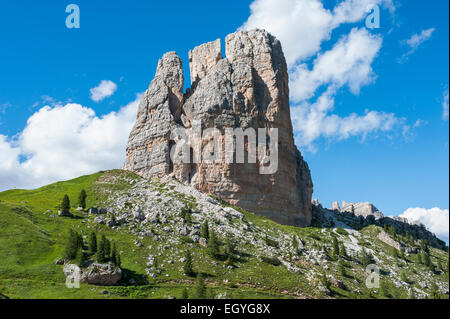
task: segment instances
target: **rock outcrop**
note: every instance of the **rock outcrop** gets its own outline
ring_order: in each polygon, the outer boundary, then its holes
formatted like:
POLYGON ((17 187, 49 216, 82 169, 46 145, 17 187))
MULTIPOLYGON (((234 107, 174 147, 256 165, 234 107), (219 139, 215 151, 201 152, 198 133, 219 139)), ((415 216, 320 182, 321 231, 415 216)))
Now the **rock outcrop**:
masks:
MULTIPOLYGON (((370 217, 368 216, 373 216, 376 220, 384 218, 384 216, 382 212, 377 209, 374 205, 368 202, 358 203, 351 203, 343 201, 340 209, 337 209, 341 212, 349 212, 353 213, 357 216, 361 216, 365 218, 370 217)), ((331 209, 335 209, 339 208, 339 206, 335 207, 335 204, 333 204, 333 208, 331 209)))
POLYGON ((96 285, 107 286, 111 286, 116 284, 122 277, 122 271, 119 267, 108 264, 103 264, 93 263, 86 268, 80 269, 77 265, 71 264, 64 264, 63 271, 66 276, 79 280, 80 283, 86 283, 96 285))
MULTIPOLYGON (((237 32, 226 37, 225 46, 226 58, 222 58, 220 40, 201 45, 189 52, 192 88, 183 93, 184 79, 181 59, 173 52, 166 53, 159 62, 155 77, 144 95, 140 104, 136 123, 130 135, 127 147, 127 158, 123 168, 134 172, 146 178, 158 178, 171 175, 205 193, 214 195, 229 203, 285 224, 307 226, 311 221, 311 199, 313 187, 308 166, 294 144, 293 131, 290 115, 288 77, 287 67, 280 42, 266 31, 255 30, 237 32), (245 163, 230 163, 224 160, 214 161, 198 160, 200 154, 210 153, 211 136, 194 135, 194 131, 216 128, 224 136, 227 129, 253 129, 259 133, 258 128, 268 134, 267 141, 276 137, 270 129, 278 128, 278 142, 273 149, 258 150, 256 162, 249 161, 249 150, 254 147, 249 138, 245 141, 245 163), (178 129, 189 129, 189 163, 172 161, 170 153, 179 138, 172 135, 178 129), (277 151, 278 164, 275 170, 271 166, 270 155, 277 151)), ((225 149, 224 139, 218 139, 221 150, 225 149)))
POLYGON ((413 248, 408 247, 400 243, 392 238, 389 234, 384 231, 380 231, 380 232, 377 236, 378 239, 390 246, 400 251, 403 251, 407 253, 417 253, 417 250, 413 248))

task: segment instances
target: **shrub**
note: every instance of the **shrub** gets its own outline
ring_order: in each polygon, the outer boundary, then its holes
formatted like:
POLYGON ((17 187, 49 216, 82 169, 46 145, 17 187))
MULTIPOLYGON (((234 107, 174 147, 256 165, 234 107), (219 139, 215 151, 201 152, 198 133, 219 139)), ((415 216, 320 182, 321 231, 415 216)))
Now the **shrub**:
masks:
POLYGON ((274 258, 262 256, 261 259, 264 262, 271 265, 276 266, 280 266, 281 264, 280 260, 278 258, 274 258))
POLYGON ((265 241, 267 245, 272 247, 277 248, 279 247, 279 243, 277 241, 270 239, 266 234, 265 241))
POLYGON ((336 230, 337 233, 341 235, 346 236, 348 235, 348 233, 344 228, 340 227, 339 226, 336 230))
POLYGON ((360 263, 364 266, 367 266, 374 263, 374 260, 372 255, 364 248, 363 247, 360 253, 359 258, 360 263))

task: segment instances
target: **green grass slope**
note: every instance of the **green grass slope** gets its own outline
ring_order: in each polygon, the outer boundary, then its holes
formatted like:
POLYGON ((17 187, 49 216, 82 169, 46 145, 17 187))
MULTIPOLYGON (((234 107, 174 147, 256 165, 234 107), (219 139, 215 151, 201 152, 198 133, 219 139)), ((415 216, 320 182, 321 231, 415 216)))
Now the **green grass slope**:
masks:
MULTIPOLYGON (((136 245, 136 236, 129 232, 93 223, 92 216, 75 210, 78 193, 84 188, 88 195, 87 207, 106 205, 111 194, 128 191, 130 185, 127 181, 141 179, 136 174, 118 170, 112 170, 53 184, 34 190, 12 190, 0 193, 0 293, 11 298, 180 298, 185 287, 191 296, 196 280, 180 272, 182 265, 174 256, 174 251, 183 252, 187 245, 191 247, 196 271, 204 273, 210 295, 214 297, 225 294, 230 298, 409 298, 405 287, 396 287, 387 274, 393 269, 384 269, 382 281, 390 284, 386 292, 375 292, 365 287, 365 267, 350 258, 341 260, 345 269, 345 274, 340 273, 337 259, 330 258, 326 267, 312 263, 300 256, 296 262, 299 272, 294 274, 283 265, 273 265, 249 254, 240 261, 238 267, 231 269, 225 267, 223 262, 212 259, 200 245, 189 242, 175 244, 169 249, 166 244, 151 237, 139 238, 140 246, 136 245), (62 266, 54 264, 63 254, 69 229, 73 229, 85 236, 94 230, 116 241, 122 257, 122 266, 127 278, 114 287, 103 287, 82 284, 80 289, 66 289, 62 266), (330 274, 344 284, 342 287, 330 285, 331 293, 327 296, 317 288, 321 283, 323 273, 330 274), (65 193, 69 195, 75 218, 57 217, 57 210, 65 193), (146 274, 148 253, 158 256, 161 272, 157 277, 151 277, 146 274)), ((404 272, 409 282, 404 285, 417 285, 417 279, 425 274, 434 282, 448 282, 448 272, 442 271, 433 275, 409 258, 397 259, 390 257, 390 247, 376 240, 379 227, 371 226, 361 231, 361 245, 372 249, 383 263, 404 272)), ((280 225, 264 218, 241 210, 247 221, 263 229, 267 235, 273 236, 280 232, 290 235, 296 234, 310 249, 330 249, 334 234, 331 229, 315 227, 299 228, 280 225)), ((448 252, 431 249, 432 261, 448 265, 448 252)), ((151 181, 148 185, 162 192, 171 191, 158 181, 151 181)), ((191 200, 181 194, 176 197, 192 205, 191 200)), ((337 236, 343 240, 349 234, 342 233, 337 236)))

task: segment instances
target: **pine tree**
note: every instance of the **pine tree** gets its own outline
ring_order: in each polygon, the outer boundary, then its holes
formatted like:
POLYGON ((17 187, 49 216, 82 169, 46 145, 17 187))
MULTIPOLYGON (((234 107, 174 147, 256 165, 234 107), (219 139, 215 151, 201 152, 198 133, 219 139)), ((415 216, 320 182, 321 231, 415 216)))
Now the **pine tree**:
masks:
POLYGON ((416 255, 416 263, 417 265, 421 265, 423 263, 422 259, 422 255, 420 253, 416 255))
POLYGON ((204 281, 204 279, 202 273, 199 273, 197 276, 197 282, 195 288, 195 299, 205 299, 206 297, 206 287, 204 281))
MULTIPOLYGON (((236 245, 235 242, 229 237, 227 237, 226 242, 225 253, 227 258, 225 264, 227 266, 233 266, 235 258, 236 248, 235 249, 236 245)), ((290 260, 292 257, 291 255, 290 260)))
POLYGON ((339 248, 339 244, 337 239, 334 235, 332 240, 333 248, 333 254, 334 258, 338 258, 340 254, 339 248))
POLYGON ((187 225, 191 225, 192 223, 192 216, 190 211, 188 211, 185 216, 185 221, 187 225))
POLYGON ((185 221, 187 210, 187 208, 183 207, 185 208, 182 208, 181 212, 180 217, 185 221))
POLYGON ((116 243, 113 241, 111 253, 111 261, 117 265, 116 260, 117 262, 117 250, 116 243))
POLYGON ((236 252, 236 244, 230 236, 228 236, 226 240, 226 243, 225 252, 227 256, 234 258, 234 256, 236 252))
POLYGON ((437 263, 437 267, 440 271, 444 271, 444 268, 443 268, 440 260, 438 260, 437 263))
POLYGON ((346 273, 345 266, 343 262, 344 261, 339 261, 338 266, 338 270, 340 275, 344 277, 346 277, 346 273))
POLYGON ((319 277, 320 281, 325 288, 329 290, 331 286, 331 284, 325 272, 322 272, 319 277))
POLYGON ((189 250, 187 250, 185 254, 185 261, 183 267, 184 274, 188 275, 189 276, 193 276, 194 274, 192 262, 192 256, 189 250))
POLYGON ((293 249, 297 254, 299 251, 299 243, 297 239, 297 236, 295 235, 293 235, 292 242, 293 249))
POLYGON ((209 238, 209 225, 207 220, 206 219, 202 226, 201 233, 201 237, 207 239, 209 238))
POLYGON ((380 294, 382 298, 388 298, 390 295, 389 291, 389 287, 388 283, 384 280, 380 280, 380 294))
POLYGON ((115 266, 121 267, 121 260, 120 253, 118 253, 116 259, 115 264, 117 265, 115 266))
POLYGON ((85 260, 85 256, 82 248, 80 247, 79 247, 76 254, 75 260, 75 264, 79 266, 80 268, 83 267, 85 260))
POLYGON ((104 263, 106 260, 106 241, 107 241, 104 235, 102 235, 97 252, 96 258, 98 263, 104 263))
POLYGON ((409 299, 417 299, 416 292, 415 294, 415 289, 412 287, 410 288, 409 299))
POLYGON ((90 253, 95 254, 97 251, 97 238, 95 232, 91 232, 89 239, 89 251, 90 253))
POLYGON ((409 283, 409 280, 405 272, 403 270, 400 275, 400 278, 403 282, 408 283, 409 283))
POLYGON ((215 234, 213 230, 210 230, 210 234, 208 242, 208 253, 214 258, 218 257, 219 253, 219 247, 215 234))
POLYGON ((421 240, 420 245, 421 249, 424 253, 429 254, 429 248, 425 241, 423 240, 421 240))
POLYGON ((70 211, 70 200, 67 194, 65 194, 61 204, 61 211, 64 213, 69 213, 70 211))
POLYGON ((439 293, 438 286, 433 282, 431 286, 431 290, 429 295, 429 299, 440 299, 440 295, 439 293))
POLYGON ((181 299, 184 300, 188 299, 189 297, 188 298, 188 293, 186 288, 184 288, 182 292, 181 299))
POLYGON ((346 249, 344 244, 342 244, 340 250, 341 255, 343 258, 347 258, 348 256, 346 249))
POLYGON ((423 263, 426 267, 430 267, 431 263, 431 259, 428 253, 424 253, 422 256, 423 263))
POLYGON ((187 225, 190 225, 192 222, 192 218, 190 209, 186 207, 184 207, 181 212, 181 216, 184 221, 187 225))
POLYGON ((87 194, 85 190, 83 189, 82 189, 79 194, 78 199, 78 206, 84 209, 86 209, 86 204, 87 194))
POLYGON ((105 259, 108 260, 111 258, 111 243, 107 238, 105 241, 105 259))
POLYGON ((399 257, 398 252, 396 248, 392 247, 391 249, 391 253, 392 257, 397 258, 399 257))
POLYGON ((81 236, 76 232, 71 229, 70 228, 69 232, 64 255, 64 258, 68 260, 72 260, 76 258, 76 256, 78 249, 82 247, 82 241, 80 241, 81 236))
POLYGON ((373 263, 373 256, 364 248, 362 248, 359 258, 359 260, 363 266, 367 266, 373 263))

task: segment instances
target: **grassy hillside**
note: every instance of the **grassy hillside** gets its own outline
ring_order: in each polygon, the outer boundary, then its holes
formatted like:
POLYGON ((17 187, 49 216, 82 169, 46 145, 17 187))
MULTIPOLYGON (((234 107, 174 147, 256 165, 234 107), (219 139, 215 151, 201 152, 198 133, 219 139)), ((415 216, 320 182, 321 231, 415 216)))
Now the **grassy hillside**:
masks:
MULTIPOLYGON (((234 267, 227 267, 224 261, 210 256, 205 248, 189 238, 167 230, 167 226, 133 222, 125 226, 113 228, 94 222, 94 216, 76 210, 78 193, 84 188, 88 195, 88 207, 108 207, 117 203, 116 196, 127 196, 134 200, 133 187, 138 182, 143 183, 144 188, 163 195, 152 203, 144 203, 150 206, 164 205, 163 200, 195 208, 199 204, 191 195, 175 191, 175 186, 161 181, 143 181, 135 174, 117 170, 80 177, 70 181, 57 183, 31 191, 13 190, 0 193, 0 293, 12 298, 179 298, 186 287, 191 295, 196 279, 183 274, 181 258, 188 247, 192 253, 195 271, 205 275, 209 296, 225 295, 231 298, 410 298, 410 287, 416 287, 427 296, 437 286, 448 291, 448 267, 431 272, 423 265, 417 264, 414 256, 392 256, 392 247, 380 242, 376 237, 381 227, 369 226, 355 233, 329 228, 314 227, 302 228, 284 226, 236 208, 244 217, 242 221, 231 219, 226 229, 249 229, 248 236, 265 242, 264 235, 272 239, 267 244, 280 247, 267 249, 275 253, 277 261, 290 261, 279 265, 263 257, 254 242, 243 242, 238 246, 239 256, 234 267), (122 258, 122 267, 126 276, 117 286, 109 287, 82 285, 80 289, 66 289, 62 266, 55 264, 55 260, 62 257, 69 229, 74 229, 86 237, 92 230, 116 241, 122 258), (333 238, 337 238, 339 245, 357 240, 356 246, 365 247, 372 252, 382 270, 382 289, 372 290, 365 287, 365 266, 354 256, 333 256, 333 238), (57 211, 64 194, 69 194, 74 218, 58 216, 57 211), (290 239, 294 235, 298 236, 304 246, 304 253, 292 254, 290 239), (149 254, 157 259, 157 271, 149 275, 149 254), (315 262, 311 257, 315 254, 327 262, 315 262), (143 231, 152 231, 156 236, 141 236, 143 231), (421 283, 421 278, 427 278, 426 288, 421 283)), ((432 248, 430 254, 433 264, 448 265, 448 252, 432 248)), ((176 225, 181 219, 174 217, 164 225, 176 225)), ((223 251, 225 237, 218 237, 223 251)), ((211 223, 221 223, 212 216, 211 223)), ((123 206, 135 205, 131 201, 123 206)), ((194 218, 193 227, 198 223, 194 218)))

